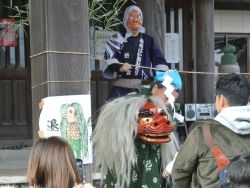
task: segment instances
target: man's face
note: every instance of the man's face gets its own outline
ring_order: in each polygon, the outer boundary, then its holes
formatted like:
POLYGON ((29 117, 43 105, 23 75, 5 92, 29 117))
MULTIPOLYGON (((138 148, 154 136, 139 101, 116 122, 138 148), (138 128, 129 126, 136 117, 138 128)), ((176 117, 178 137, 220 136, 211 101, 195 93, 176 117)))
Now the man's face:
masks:
POLYGON ((139 31, 142 25, 142 18, 140 13, 136 11, 129 13, 127 24, 127 26, 129 29, 129 30, 133 32, 134 31, 139 31))
POLYGON ((159 87, 156 83, 153 87, 151 92, 153 96, 155 96, 159 98, 165 103, 167 100, 167 98, 164 93, 166 89, 165 87, 159 87))

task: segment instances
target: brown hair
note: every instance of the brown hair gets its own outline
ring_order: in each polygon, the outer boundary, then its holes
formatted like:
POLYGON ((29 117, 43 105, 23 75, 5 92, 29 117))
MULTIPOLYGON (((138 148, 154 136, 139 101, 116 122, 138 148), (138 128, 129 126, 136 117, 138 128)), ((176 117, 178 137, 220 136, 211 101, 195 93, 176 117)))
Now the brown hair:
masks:
POLYGON ((28 170, 27 178, 30 185, 34 187, 59 188, 72 188, 76 184, 80 183, 80 178, 77 169, 76 164, 76 160, 72 150, 69 144, 64 139, 57 137, 52 137, 45 139, 40 139, 34 144, 29 157, 28 170))

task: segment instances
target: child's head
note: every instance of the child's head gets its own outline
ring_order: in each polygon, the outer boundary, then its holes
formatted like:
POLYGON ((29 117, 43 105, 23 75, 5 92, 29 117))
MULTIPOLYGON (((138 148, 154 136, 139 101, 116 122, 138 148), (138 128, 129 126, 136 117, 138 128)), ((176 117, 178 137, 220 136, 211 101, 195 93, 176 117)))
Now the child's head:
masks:
POLYGON ((250 186, 250 153, 245 153, 234 158, 231 162, 228 168, 228 171, 227 171, 230 182, 231 188, 249 188, 250 186))

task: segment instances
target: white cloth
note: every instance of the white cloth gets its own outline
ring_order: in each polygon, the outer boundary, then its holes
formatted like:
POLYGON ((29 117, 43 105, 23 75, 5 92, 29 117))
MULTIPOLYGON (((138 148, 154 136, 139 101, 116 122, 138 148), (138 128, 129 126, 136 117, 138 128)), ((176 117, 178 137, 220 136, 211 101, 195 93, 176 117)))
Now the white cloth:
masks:
MULTIPOLYGON (((25 176, 1 176, 0 179, 0 184, 8 184, 23 183, 27 183, 27 176, 23 175, 25 176)), ((5 186, 8 187, 10 186, 5 186)))
POLYGON ((245 135, 250 134, 250 106, 248 105, 246 106, 239 106, 227 107, 222 110, 215 118, 215 120, 219 122, 224 126, 228 128, 234 132, 241 135, 245 135))
POLYGON ((169 163, 174 159, 175 155, 179 150, 180 149, 179 146, 179 142, 177 138, 177 136, 173 131, 170 136, 171 140, 170 142, 165 143, 161 144, 161 153, 162 161, 162 165, 165 166, 169 163))
POLYGON ((166 165, 165 171, 169 173, 167 174, 171 174, 172 172, 173 166, 175 161, 178 154, 178 152, 177 152, 174 157, 174 158, 171 162, 166 165))

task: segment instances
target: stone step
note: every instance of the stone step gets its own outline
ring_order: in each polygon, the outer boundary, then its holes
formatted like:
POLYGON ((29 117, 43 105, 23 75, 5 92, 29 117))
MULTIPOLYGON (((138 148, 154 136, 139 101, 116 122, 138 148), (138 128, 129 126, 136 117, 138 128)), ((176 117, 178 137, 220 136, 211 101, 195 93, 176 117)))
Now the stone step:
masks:
POLYGON ((24 148, 31 147, 32 145, 32 139, 12 139, 14 140, 9 139, 7 140, 0 140, 0 150, 2 149, 15 150, 19 150, 24 148))
POLYGON ((12 184, 23 183, 27 183, 27 177, 26 179, 28 161, 30 150, 32 148, 23 148, 25 149, 17 150, 0 150, 0 184, 12 184))

